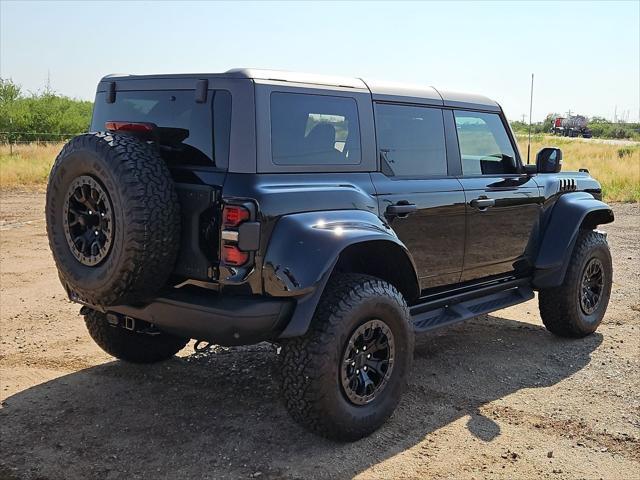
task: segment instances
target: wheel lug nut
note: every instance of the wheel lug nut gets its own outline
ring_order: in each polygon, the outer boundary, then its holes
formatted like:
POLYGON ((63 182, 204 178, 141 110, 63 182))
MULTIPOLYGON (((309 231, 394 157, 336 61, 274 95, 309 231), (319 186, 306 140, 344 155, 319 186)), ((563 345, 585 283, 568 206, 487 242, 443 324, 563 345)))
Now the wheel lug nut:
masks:
POLYGON ((356 374, 359 374, 360 372, 360 370, 358 369, 356 369, 356 374))
POLYGON ((363 351, 366 351, 366 348, 368 347, 364 346, 363 347, 363 351))
POLYGON ((356 354, 360 353, 359 352, 358 348, 357 350, 356 348, 356 354))
POLYGON ((88 210, 88 214, 91 215, 94 213, 90 210, 88 210))
POLYGON ((367 354, 367 359, 371 358, 371 354, 367 354))
POLYGON ((355 367, 356 363, 355 361, 353 362, 352 362, 351 366, 355 367))
POLYGON ((367 371, 367 366, 364 366, 363 369, 365 371, 367 371))

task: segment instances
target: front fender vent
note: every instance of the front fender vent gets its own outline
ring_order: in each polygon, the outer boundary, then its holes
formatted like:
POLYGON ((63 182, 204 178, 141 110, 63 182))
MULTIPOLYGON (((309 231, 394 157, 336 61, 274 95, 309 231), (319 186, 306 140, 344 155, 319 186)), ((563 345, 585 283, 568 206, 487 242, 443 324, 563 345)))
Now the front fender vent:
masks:
POLYGON ((559 193, 571 192, 577 190, 577 185, 575 179, 570 178, 568 179, 560 179, 559 182, 559 193))

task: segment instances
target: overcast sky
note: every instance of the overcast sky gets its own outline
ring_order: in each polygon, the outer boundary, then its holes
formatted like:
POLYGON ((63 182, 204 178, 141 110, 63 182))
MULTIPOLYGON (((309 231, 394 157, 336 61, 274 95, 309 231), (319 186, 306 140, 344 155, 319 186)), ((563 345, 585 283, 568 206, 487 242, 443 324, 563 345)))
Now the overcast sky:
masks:
POLYGON ((530 76, 535 73, 533 121, 542 119, 548 112, 571 112, 613 118, 614 112, 638 122, 640 103, 640 2, 473 2, 408 2, 303 3, 149 2, 37 2, 0 0, 0 75, 21 84, 26 90, 41 90, 49 75, 52 88, 65 95, 91 100, 99 78, 108 73, 220 72, 235 67, 271 68, 427 84, 447 89, 482 93, 499 101, 511 119, 521 119, 528 111, 530 76))

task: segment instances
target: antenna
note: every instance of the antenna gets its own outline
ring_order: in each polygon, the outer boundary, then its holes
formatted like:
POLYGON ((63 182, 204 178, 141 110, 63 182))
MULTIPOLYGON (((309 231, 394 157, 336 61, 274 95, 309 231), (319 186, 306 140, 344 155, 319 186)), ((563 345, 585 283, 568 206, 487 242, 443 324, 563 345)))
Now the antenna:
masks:
POLYGON ((527 164, 531 163, 530 162, 531 137, 532 121, 532 111, 533 91, 534 75, 532 72, 531 77, 531 84, 530 101, 529 124, 528 138, 527 155, 527 164))

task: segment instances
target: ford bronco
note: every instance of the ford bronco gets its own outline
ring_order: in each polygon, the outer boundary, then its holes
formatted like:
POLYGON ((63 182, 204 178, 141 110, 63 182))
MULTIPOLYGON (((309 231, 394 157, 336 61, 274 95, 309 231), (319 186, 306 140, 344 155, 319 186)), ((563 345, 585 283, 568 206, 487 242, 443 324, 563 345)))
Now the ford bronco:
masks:
POLYGON ((337 440, 356 440, 378 429, 396 408, 412 363, 414 335, 530 300, 537 291, 541 319, 550 332, 565 337, 582 337, 596 331, 608 306, 613 268, 606 238, 596 227, 614 221, 612 209, 601 201, 601 185, 585 171, 561 173, 562 153, 558 148, 542 148, 533 164, 524 164, 502 108, 489 98, 426 87, 275 71, 240 69, 218 74, 107 76, 98 83, 90 132, 69 140, 57 157, 48 182, 46 214, 48 238, 62 283, 72 301, 79 303, 90 335, 108 353, 127 362, 155 362, 174 356, 190 339, 229 346, 267 341, 278 345, 283 399, 293 419, 312 431, 337 440))

